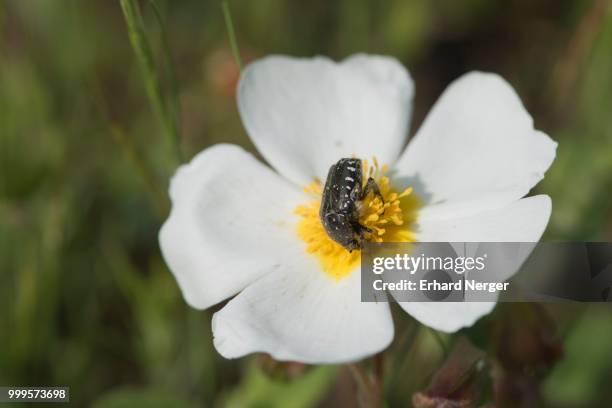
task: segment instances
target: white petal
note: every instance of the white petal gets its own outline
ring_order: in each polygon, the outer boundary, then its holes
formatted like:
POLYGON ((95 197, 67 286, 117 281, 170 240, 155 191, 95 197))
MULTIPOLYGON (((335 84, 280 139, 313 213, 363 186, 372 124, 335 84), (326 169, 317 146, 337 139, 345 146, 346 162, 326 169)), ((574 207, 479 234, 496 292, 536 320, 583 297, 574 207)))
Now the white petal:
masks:
POLYGON ((248 287, 213 316, 214 345, 225 358, 236 358, 255 352, 265 352, 282 361, 298 361, 311 364, 330 363, 340 363, 355 361, 378 352, 387 347, 393 338, 394 329, 388 303, 360 303, 360 274, 358 270, 339 282, 329 279, 318 267, 314 258, 304 255, 290 265, 285 265, 276 272, 267 275, 248 287))
MULTIPOLYGON (((418 240, 422 242, 537 242, 546 228, 551 212, 551 202, 548 196, 541 195, 519 200, 501 209, 490 210, 477 215, 454 219, 448 219, 446 212, 443 217, 437 217, 436 211, 426 212, 425 216, 420 216, 418 223, 418 240)), ((495 302, 466 302, 462 303, 446 302, 399 302, 400 306, 407 312, 422 323, 435 329, 446 332, 454 332, 462 328, 471 326, 481 317, 489 313, 495 307, 495 302)), ((518 270, 508 271, 507 278, 511 277, 518 270)), ((516 268, 521 265, 524 259, 518 259, 516 268)), ((526 257, 529 253, 522 253, 521 258, 526 257)))
POLYGON ((431 209, 425 208, 419 213, 419 218, 415 227, 418 241, 423 242, 537 242, 546 228, 551 212, 551 199, 545 195, 539 195, 533 197, 525 198, 503 207, 484 211, 479 214, 462 217, 452 218, 448 215, 451 211, 447 208, 440 214, 435 208, 431 209))
POLYGON ((233 295, 263 274, 271 270, 289 256, 286 249, 293 242, 295 248, 302 248, 295 232, 295 220, 292 214, 294 207, 309 199, 290 183, 256 160, 252 155, 234 145, 216 145, 201 152, 189 164, 180 167, 171 181, 170 192, 172 203, 171 214, 160 230, 159 239, 164 258, 175 276, 187 302, 195 308, 206 308, 233 295))
POLYGON ((255 145, 268 162, 287 178, 300 185, 304 185, 316 178, 324 180, 331 165, 343 157, 369 158, 375 154, 380 163, 393 163, 404 145, 412 106, 413 82, 405 68, 396 60, 388 57, 363 55, 359 54, 338 63, 322 57, 304 59, 281 56, 267 57, 251 64, 243 71, 238 90, 238 106, 244 124, 255 145))
POLYGON ((526 195, 531 188, 540 181, 555 157, 556 143, 543 133, 534 129, 533 120, 510 85, 498 75, 476 72, 465 75, 453 82, 442 95, 394 168, 402 184, 413 186, 416 193, 428 204, 463 202, 465 210, 469 211, 486 206, 497 206, 509 203, 526 195))
POLYGON ((423 324, 434 329, 444 332, 451 333, 455 332, 465 327, 469 327, 476 323, 478 319, 490 313, 496 305, 496 302, 399 302, 400 306, 413 317, 423 324))

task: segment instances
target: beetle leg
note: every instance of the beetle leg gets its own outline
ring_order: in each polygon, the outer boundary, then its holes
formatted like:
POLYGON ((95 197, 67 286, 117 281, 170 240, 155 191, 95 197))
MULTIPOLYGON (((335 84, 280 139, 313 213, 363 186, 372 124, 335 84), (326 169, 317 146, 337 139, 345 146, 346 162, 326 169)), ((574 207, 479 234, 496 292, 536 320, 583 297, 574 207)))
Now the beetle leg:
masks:
POLYGON ((353 239, 349 244, 347 248, 349 251, 349 253, 352 253, 353 250, 356 250, 361 249, 361 240, 353 239))
POLYGON ((360 183, 356 183, 350 192, 350 198, 351 202, 356 202, 357 200, 361 200, 363 196, 360 183))
POLYGON ((364 188, 362 192, 361 197, 362 201, 371 191, 375 196, 378 196, 383 204, 384 204, 384 200, 379 188, 375 180, 371 177, 369 177, 364 188))
POLYGON ((357 230, 358 230, 360 234, 367 233, 373 233, 373 230, 358 223, 357 226, 357 230))
POLYGON ((373 230, 369 228, 364 226, 358 222, 354 222, 356 223, 353 223, 353 228, 359 236, 361 240, 365 239, 365 235, 366 233, 371 234, 375 232, 373 230))

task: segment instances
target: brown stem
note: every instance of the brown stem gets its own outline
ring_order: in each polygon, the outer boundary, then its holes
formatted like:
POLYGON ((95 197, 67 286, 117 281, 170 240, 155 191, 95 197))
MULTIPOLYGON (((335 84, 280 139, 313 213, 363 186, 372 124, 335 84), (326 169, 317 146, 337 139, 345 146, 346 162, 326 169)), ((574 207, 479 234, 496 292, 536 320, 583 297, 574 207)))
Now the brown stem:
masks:
POLYGON ((562 107, 567 101, 571 91, 577 80, 580 68, 588 56, 594 42, 601 30, 607 11, 611 4, 611 0, 594 0, 592 4, 580 21, 578 26, 568 45, 565 55, 556 65, 553 72, 553 91, 558 101, 558 106, 562 107))
POLYGON ((348 365, 349 371, 350 371, 357 386, 358 392, 357 398, 359 406, 362 408, 379 408, 383 406, 382 401, 382 353, 374 357, 374 376, 372 377, 368 375, 362 364, 352 364, 348 365))
POLYGON ((379 353, 374 356, 374 382, 379 390, 382 389, 383 380, 384 376, 384 358, 383 353, 379 353))

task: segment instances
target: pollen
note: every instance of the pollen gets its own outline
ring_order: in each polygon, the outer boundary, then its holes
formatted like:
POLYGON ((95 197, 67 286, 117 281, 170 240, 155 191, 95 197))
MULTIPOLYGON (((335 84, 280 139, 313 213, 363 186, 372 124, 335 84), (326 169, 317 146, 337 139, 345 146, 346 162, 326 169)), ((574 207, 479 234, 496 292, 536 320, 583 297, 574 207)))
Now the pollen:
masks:
MULTIPOLYGON (((374 178, 380 190, 383 200, 375 194, 368 194, 361 202, 359 206, 359 223, 372 232, 366 234, 365 239, 370 242, 415 242, 415 234, 411 228, 416 220, 419 207, 419 201, 413 193, 410 187, 403 190, 396 189, 392 184, 388 176, 388 165, 380 167, 377 161, 373 158, 371 166, 367 160, 363 160, 363 183, 370 177, 374 178)), ((359 250, 349 251, 329 237, 322 224, 319 216, 323 187, 320 181, 315 181, 304 188, 304 192, 312 196, 312 200, 295 208, 294 213, 300 217, 297 226, 297 233, 299 237, 306 245, 306 252, 317 258, 324 272, 330 277, 338 281, 348 276, 359 267, 361 255, 359 250)))

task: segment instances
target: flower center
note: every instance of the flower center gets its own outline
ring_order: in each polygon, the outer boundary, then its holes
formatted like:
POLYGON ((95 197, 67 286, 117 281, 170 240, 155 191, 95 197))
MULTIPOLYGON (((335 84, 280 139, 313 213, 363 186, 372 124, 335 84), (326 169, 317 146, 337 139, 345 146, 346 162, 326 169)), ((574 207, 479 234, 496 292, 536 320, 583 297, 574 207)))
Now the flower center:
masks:
MULTIPOLYGON (((363 161, 363 175, 362 180, 366 181, 370 177, 374 178, 380 190, 383 200, 375 194, 369 194, 363 199, 359 208, 359 223, 371 232, 365 234, 365 240, 372 242, 415 242, 415 234, 409 228, 416 219, 419 206, 419 201, 412 192, 412 187, 401 191, 395 189, 386 175, 388 171, 388 166, 379 167, 378 162, 373 158, 373 165, 369 166, 367 160, 363 161)), ((305 204, 297 206, 294 211, 300 218, 297 227, 297 235, 307 244, 306 251, 318 258, 325 273, 334 279, 339 280, 347 276, 356 269, 360 262, 361 255, 359 250, 349 251, 329 237, 322 224, 319 216, 323 187, 320 181, 315 181, 304 188, 305 192, 313 196, 313 200, 305 204)))

